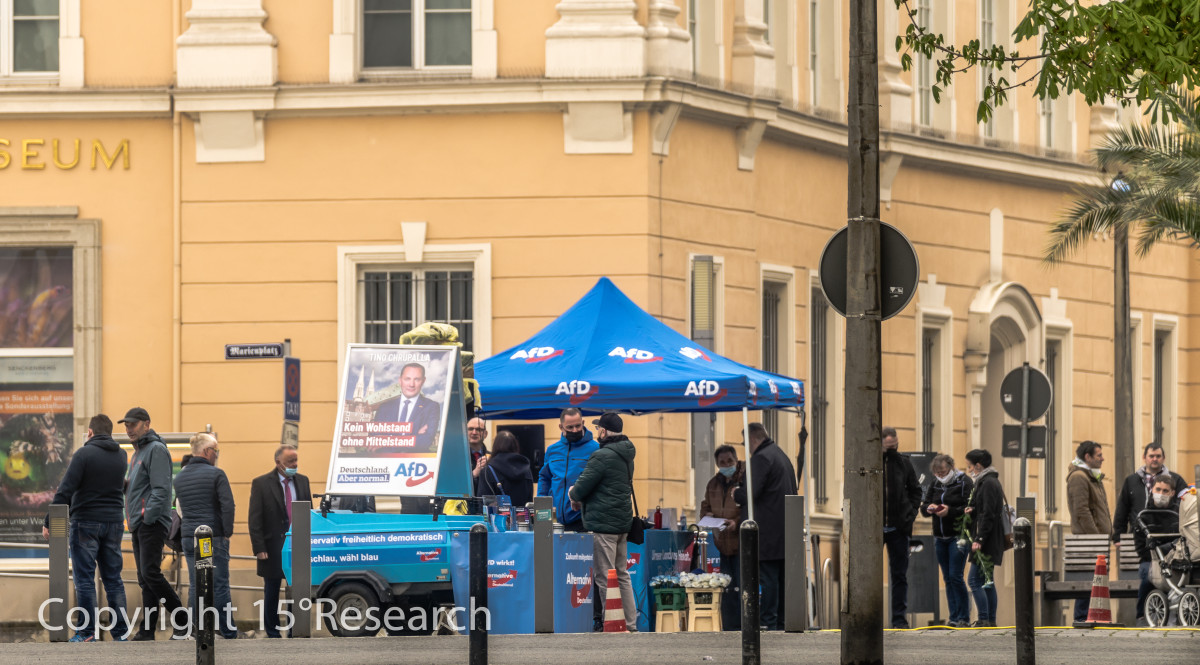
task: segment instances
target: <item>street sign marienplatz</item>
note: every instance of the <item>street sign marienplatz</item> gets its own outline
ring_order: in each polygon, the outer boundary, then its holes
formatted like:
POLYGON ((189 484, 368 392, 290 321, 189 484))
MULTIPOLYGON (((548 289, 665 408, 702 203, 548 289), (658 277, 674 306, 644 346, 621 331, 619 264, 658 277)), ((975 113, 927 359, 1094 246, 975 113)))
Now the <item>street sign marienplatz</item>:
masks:
POLYGON ((284 345, 280 343, 258 343, 254 344, 225 344, 225 360, 249 359, 278 359, 284 357, 284 345))

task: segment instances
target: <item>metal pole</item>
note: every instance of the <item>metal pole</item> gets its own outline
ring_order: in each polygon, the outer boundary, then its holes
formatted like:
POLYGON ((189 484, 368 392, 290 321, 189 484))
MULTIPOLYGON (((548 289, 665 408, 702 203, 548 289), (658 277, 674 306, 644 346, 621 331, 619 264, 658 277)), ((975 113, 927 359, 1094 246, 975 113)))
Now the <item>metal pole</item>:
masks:
POLYGON ((469 665, 487 665, 488 657, 486 618, 487 598, 487 570, 488 558, 487 527, 482 524, 475 524, 470 528, 469 557, 469 595, 470 601, 468 610, 471 614, 469 633, 469 665), (485 612, 478 612, 478 608, 484 608, 485 612))
POLYGON ((295 619, 289 634, 293 637, 311 637, 312 632, 311 611, 312 607, 311 570, 311 515, 312 505, 311 501, 292 501, 292 582, 291 595, 294 600, 292 609, 295 619))
POLYGON ((751 519, 740 524, 739 537, 739 554, 741 573, 742 650, 742 665, 758 665, 761 661, 760 632, 760 607, 759 588, 760 584, 759 565, 759 536, 758 525, 751 519))
POLYGON ((1028 440, 1029 381, 1030 369, 1029 362, 1024 362, 1022 370, 1022 388, 1020 450, 1020 496, 1026 496, 1027 472, 1028 440))
POLYGON ((1035 646, 1033 588, 1033 562, 1034 552, 1031 522, 1024 517, 1019 517, 1013 525, 1014 545, 1014 552, 1016 632, 1017 665, 1036 665, 1035 646))
POLYGON ((748 418, 748 411, 747 407, 743 407, 742 412, 743 430, 743 438, 746 446, 745 481, 747 489, 747 508, 749 521, 753 522, 755 517, 754 512, 753 487, 751 472, 751 459, 753 454, 750 448, 750 435, 748 427, 749 423, 748 418))
POLYGON ((850 4, 848 114, 848 215, 845 389, 845 449, 843 518, 844 600, 841 617, 841 664, 846 665, 871 665, 883 663, 882 454, 881 339, 878 68, 876 0, 853 0, 850 4))
POLYGON ((1128 228, 1119 224, 1114 226, 1114 425, 1114 474, 1117 479, 1126 478, 1133 473, 1135 460, 1132 364, 1130 328, 1130 310, 1128 228))
MULTIPOLYGON (((534 498, 534 521, 533 526, 534 548, 534 570, 553 571, 554 562, 553 531, 553 498, 548 496, 539 496, 534 498)), ((552 574, 534 575, 535 593, 535 633, 554 633, 554 579, 552 574)), ((608 571, 596 571, 596 575, 604 574, 608 571)), ((601 602, 598 598, 592 602, 601 602)))
POLYGON ((708 543, 709 531, 700 528, 695 534, 695 541, 699 555, 698 559, 699 567, 704 573, 710 572, 708 566, 708 543))
POLYGON ((68 560, 69 509, 66 504, 50 504, 49 509, 49 533, 49 597, 53 602, 48 605, 48 625, 59 627, 49 631, 50 642, 67 642, 70 636, 66 621, 69 605, 70 584, 68 560))
POLYGON ((207 611, 215 608, 213 547, 212 530, 208 525, 201 525, 194 530, 195 546, 195 573, 197 577, 195 607, 196 615, 192 617, 192 629, 195 633, 196 645, 196 665, 215 665, 215 647, 214 624, 219 621, 220 610, 216 610, 217 621, 208 620, 207 611))
POLYGON ((785 527, 785 558, 784 562, 785 576, 785 594, 784 631, 789 632, 804 632, 808 621, 807 556, 804 531, 805 497, 798 495, 788 495, 784 497, 785 527))

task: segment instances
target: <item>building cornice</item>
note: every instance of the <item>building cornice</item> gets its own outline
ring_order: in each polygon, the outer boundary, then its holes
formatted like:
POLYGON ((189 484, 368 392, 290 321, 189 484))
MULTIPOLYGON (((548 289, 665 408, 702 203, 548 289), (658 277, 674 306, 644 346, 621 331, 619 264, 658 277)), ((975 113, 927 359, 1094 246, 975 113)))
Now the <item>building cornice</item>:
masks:
MULTIPOLYGON (((563 112, 573 103, 603 102, 624 104, 629 112, 659 109, 666 104, 680 104, 684 116, 720 123, 740 130, 765 124, 764 137, 834 154, 846 151, 846 123, 780 106, 779 101, 716 88, 689 81, 659 77, 592 79, 407 80, 319 85, 280 84, 249 89, 177 89, 93 90, 37 89, 0 91, 0 118, 39 117, 83 118, 104 117, 169 117, 173 107, 183 112, 250 111, 260 118, 432 113, 563 112)), ((906 133, 884 130, 880 138, 880 158, 902 157, 905 166, 948 170, 1028 184, 1067 187, 1098 182, 1094 168, 1084 164, 906 133)))

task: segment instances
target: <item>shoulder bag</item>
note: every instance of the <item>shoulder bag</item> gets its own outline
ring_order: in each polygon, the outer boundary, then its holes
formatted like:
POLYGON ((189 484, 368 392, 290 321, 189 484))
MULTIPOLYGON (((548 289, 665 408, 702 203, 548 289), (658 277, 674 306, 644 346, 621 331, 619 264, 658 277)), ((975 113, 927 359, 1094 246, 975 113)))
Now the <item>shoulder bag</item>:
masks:
POLYGON ((652 528, 651 524, 641 517, 637 507, 636 496, 632 489, 633 478, 631 469, 628 461, 625 462, 629 470, 630 490, 634 511, 627 536, 628 542, 638 545, 644 544, 645 538, 644 532, 648 528, 652 528))

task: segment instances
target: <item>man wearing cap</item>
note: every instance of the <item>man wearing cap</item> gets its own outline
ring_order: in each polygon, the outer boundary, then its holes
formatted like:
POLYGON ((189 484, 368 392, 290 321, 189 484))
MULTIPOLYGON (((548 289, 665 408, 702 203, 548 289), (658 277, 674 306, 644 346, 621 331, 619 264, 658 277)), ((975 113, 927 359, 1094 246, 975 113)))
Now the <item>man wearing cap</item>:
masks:
MULTIPOLYGON (((151 427, 150 416, 144 408, 134 407, 118 422, 123 424, 134 449, 126 477, 125 508, 137 573, 137 579, 142 595, 143 616, 137 633, 132 639, 136 641, 155 640, 156 613, 161 601, 169 623, 175 610, 181 606, 181 601, 161 572, 162 550, 170 526, 172 470, 170 454, 159 435, 151 427)), ((183 619, 181 627, 171 624, 174 629, 172 639, 188 639, 189 622, 183 619)))
MULTIPOLYGON (((618 414, 606 413, 594 421, 600 446, 590 457, 583 471, 568 492, 573 508, 581 511, 584 528, 593 533, 595 576, 599 592, 607 591, 607 572, 615 568, 621 594, 625 625, 630 632, 637 631, 637 615, 634 596, 627 568, 627 538, 633 516, 632 496, 633 460, 637 452, 632 442, 622 434, 623 422, 618 414), (606 584, 598 584, 599 579, 604 579, 606 584)), ((592 601, 599 604, 603 598, 597 597, 592 601)))

